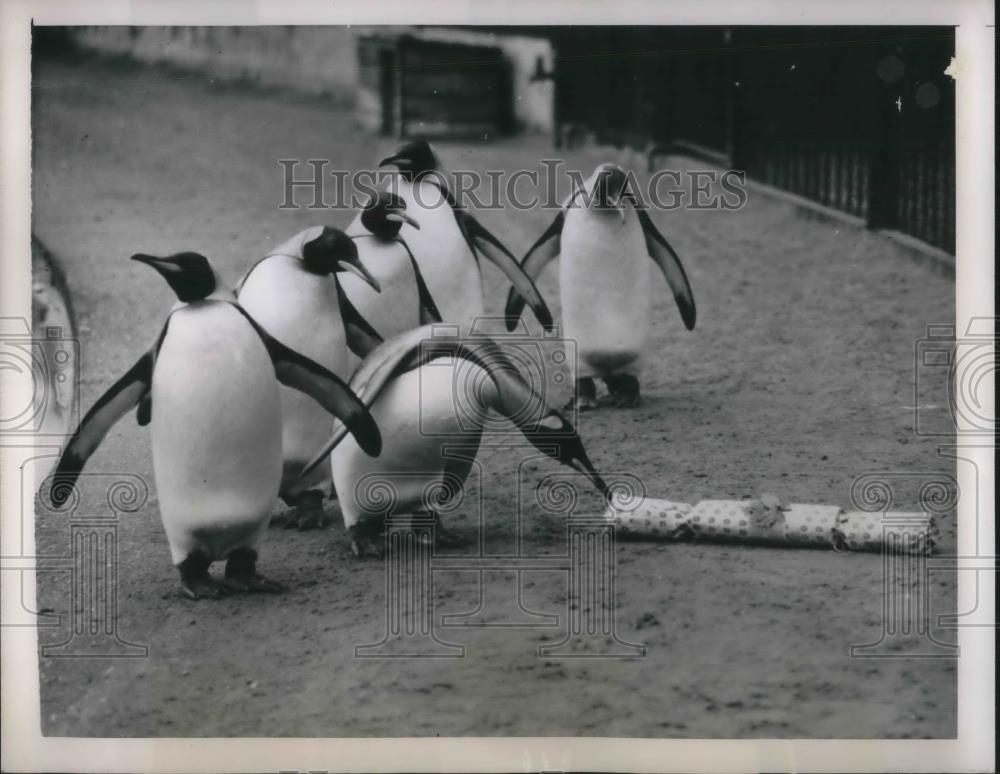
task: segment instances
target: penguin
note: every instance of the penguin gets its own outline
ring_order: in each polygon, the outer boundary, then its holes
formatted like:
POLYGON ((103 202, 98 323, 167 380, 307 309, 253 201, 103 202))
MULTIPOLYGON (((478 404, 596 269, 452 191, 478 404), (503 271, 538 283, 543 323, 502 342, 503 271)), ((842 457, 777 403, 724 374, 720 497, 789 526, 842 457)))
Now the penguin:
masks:
MULTIPOLYGON (((651 258, 668 282, 687 330, 695 328, 696 309, 692 291, 678 255, 654 225, 646 210, 638 208, 634 193, 628 190, 628 175, 619 165, 601 164, 581 188, 574 189, 549 227, 528 251, 520 264, 526 274, 535 279, 550 260, 560 256, 560 292, 563 320, 563 336, 577 343, 575 397, 569 402, 584 410, 597 406, 594 378, 599 377, 606 383, 613 406, 633 407, 637 405, 640 397, 639 376, 651 326, 651 258)), ((512 331, 523 310, 525 300, 516 286, 510 289, 505 310, 508 328, 512 331)))
POLYGON ((277 382, 302 390, 347 424, 366 454, 379 454, 382 438, 370 413, 343 381, 326 369, 271 337, 239 304, 232 290, 226 287, 203 255, 187 252, 163 258, 138 253, 131 258, 157 270, 178 296, 153 347, 95 403, 62 453, 51 479, 49 498, 58 509, 70 497, 76 479, 111 427, 149 394, 152 398, 151 431, 154 474, 162 521, 184 596, 194 599, 213 598, 229 592, 277 592, 283 587, 257 572, 257 544, 268 523, 281 479, 281 418, 277 382), (216 582, 209 573, 211 563, 226 560, 224 581, 216 582))
POLYGON ((371 411, 383 432, 384 446, 378 460, 366 460, 363 450, 347 433, 347 427, 338 423, 329 443, 305 468, 323 464, 329 458, 353 555, 361 557, 370 552, 374 538, 383 531, 386 508, 365 493, 365 482, 381 478, 390 480, 393 488, 391 512, 401 514, 427 513, 427 492, 448 491, 464 484, 472 465, 471 458, 453 459, 444 455, 444 445, 458 443, 474 452, 479 447, 488 410, 493 410, 510 419, 533 445, 552 458, 579 471, 608 499, 610 490, 589 459, 578 433, 562 414, 549 406, 536 394, 495 342, 484 334, 473 337, 442 336, 430 324, 391 339, 371 353, 351 379, 351 387, 371 411))
POLYGON ((405 201, 408 213, 419 225, 419 230, 408 224, 403 226, 401 232, 413 254, 444 322, 462 325, 466 332, 484 315, 482 276, 478 257, 481 252, 504 273, 531 307, 535 315, 546 330, 552 330, 553 324, 551 313, 529 277, 523 272, 508 249, 472 215, 457 203, 448 188, 438 156, 429 143, 423 140, 413 140, 402 145, 395 154, 380 160, 379 167, 394 165, 399 171, 398 179, 393 181, 395 192, 405 201))
POLYGON ((414 257, 400 231, 404 223, 419 231, 420 225, 406 213, 406 204, 399 196, 387 191, 378 191, 372 197, 357 220, 346 232, 355 242, 361 263, 367 267, 381 287, 381 292, 376 292, 368 283, 353 275, 344 275, 340 279, 345 295, 357 311, 384 340, 426 324, 441 322, 441 316, 414 257))
MULTIPOLYGON (((342 379, 349 378, 352 368, 352 354, 362 357, 383 340, 346 298, 340 279, 341 272, 358 278, 377 294, 381 285, 359 259, 357 243, 340 230, 328 227, 312 227, 297 234, 274 249, 250 268, 238 283, 237 296, 240 304, 271 336, 315 361, 342 379)), ((322 407, 296 389, 283 387, 279 389, 281 400, 283 470, 279 496, 292 510, 283 523, 288 528, 310 529, 324 524, 323 502, 332 482, 328 470, 318 468, 308 479, 299 476, 302 469, 329 436, 332 424, 322 407)))

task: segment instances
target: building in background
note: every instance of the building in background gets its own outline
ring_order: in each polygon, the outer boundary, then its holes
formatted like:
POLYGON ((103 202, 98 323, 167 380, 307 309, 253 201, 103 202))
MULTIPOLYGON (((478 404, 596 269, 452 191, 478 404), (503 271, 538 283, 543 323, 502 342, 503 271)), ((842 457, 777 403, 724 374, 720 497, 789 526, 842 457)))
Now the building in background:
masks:
POLYGON ((693 155, 711 163, 746 171, 748 177, 841 212, 870 227, 901 233, 951 254, 955 249, 955 88, 946 71, 954 53, 954 29, 928 27, 559 27, 73 27, 75 41, 85 46, 267 86, 325 95, 339 104, 353 105, 359 126, 389 136, 470 137, 481 140, 516 132, 552 132, 557 146, 578 141, 635 147, 648 153, 650 167, 670 152, 693 155))

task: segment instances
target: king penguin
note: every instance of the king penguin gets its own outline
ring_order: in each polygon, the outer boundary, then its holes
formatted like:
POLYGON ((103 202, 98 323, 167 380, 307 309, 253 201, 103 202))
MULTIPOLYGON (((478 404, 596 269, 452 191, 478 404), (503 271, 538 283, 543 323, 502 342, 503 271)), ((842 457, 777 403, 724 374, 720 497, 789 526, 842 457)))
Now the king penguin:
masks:
POLYGON ((390 514, 434 513, 430 493, 455 492, 466 480, 482 437, 485 418, 491 409, 511 420, 531 443, 548 456, 581 472, 607 499, 610 490, 592 464, 575 429, 558 411, 546 405, 493 340, 483 335, 464 337, 441 335, 430 324, 390 339, 371 353, 351 379, 352 388, 370 410, 383 431, 384 447, 378 460, 369 460, 340 423, 326 448, 305 468, 326 463, 329 456, 352 551, 358 558, 370 552, 372 541, 384 530, 384 518, 390 514), (391 506, 368 491, 370 484, 387 480, 392 488, 391 506), (446 445, 461 444, 464 454, 457 458, 446 453, 446 445))
MULTIPOLYGON (((339 273, 359 278, 377 294, 381 286, 359 259, 357 244, 343 232, 329 227, 312 227, 297 234, 274 249, 247 272, 238 285, 237 296, 242 307, 273 337, 310 358, 343 379, 349 378, 352 368, 352 354, 362 357, 383 340, 346 298, 339 273)), ((329 437, 332 423, 321 407, 297 390, 284 387, 279 390, 281 398, 283 465, 280 498, 293 509, 285 522, 286 527, 297 526, 302 530, 322 525, 324 518, 323 501, 332 483, 328 469, 317 469, 306 479, 300 476, 303 467, 329 437)))
POLYGON ((426 324, 441 322, 441 316, 406 240, 399 234, 404 223, 419 231, 420 225, 406 213, 406 204, 399 196, 387 191, 377 191, 347 233, 355 242, 360 260, 368 269, 381 287, 381 292, 375 291, 368 283, 353 275, 345 275, 340 279, 345 295, 357 311, 384 340, 426 324))
POLYGON ((433 148, 424 139, 406 142, 395 154, 380 161, 379 167, 394 165, 399 171, 394 190, 405 201, 408 213, 419 225, 419 230, 408 224, 401 231, 421 270, 429 290, 445 322, 462 326, 462 331, 468 331, 484 315, 483 282, 478 256, 481 252, 504 273, 531 307, 534 313, 546 330, 552 330, 551 314, 530 278, 523 272, 507 248, 453 197, 447 185, 441 164, 433 148))
MULTIPOLYGON (((678 255, 660 233, 645 210, 637 207, 634 193, 628 189, 628 174, 618 165, 601 164, 581 188, 573 191, 552 223, 526 254, 520 266, 529 277, 536 278, 550 260, 560 257, 559 275, 564 337, 577 343, 576 404, 582 411, 597 406, 594 377, 602 377, 614 405, 629 407, 639 404, 639 375, 647 348, 651 321, 651 260, 659 267, 672 291, 687 330, 695 328, 696 310, 691 288, 678 255)), ((509 291, 506 310, 508 328, 512 330, 524 307, 524 298, 516 286, 509 291)))
POLYGON ((379 454, 382 439, 370 413, 340 378, 271 337, 239 305, 232 290, 225 287, 204 256, 190 252, 162 258, 137 253, 132 259, 149 265, 164 277, 178 297, 154 346, 95 403, 62 453, 52 477, 49 498, 59 508, 68 500, 78 476, 113 424, 132 408, 151 396, 142 421, 151 421, 153 465, 161 517, 183 592, 189 598, 215 597, 231 591, 280 591, 281 587, 258 573, 256 545, 269 520, 281 478, 281 418, 277 381, 304 391, 345 423, 368 454, 379 454), (225 580, 214 582, 209 572, 211 562, 226 559, 225 580))

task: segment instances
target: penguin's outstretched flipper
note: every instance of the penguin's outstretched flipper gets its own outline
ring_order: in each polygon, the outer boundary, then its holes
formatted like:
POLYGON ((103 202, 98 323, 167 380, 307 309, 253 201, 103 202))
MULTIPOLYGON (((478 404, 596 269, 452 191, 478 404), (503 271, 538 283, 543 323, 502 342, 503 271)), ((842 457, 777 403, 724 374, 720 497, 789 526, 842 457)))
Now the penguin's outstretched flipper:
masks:
MULTIPOLYGON (((559 255, 561 247, 561 234, 565 219, 564 210, 561 209, 551 224, 527 252, 521 263, 521 271, 533 280, 537 279, 543 268, 559 255)), ((513 331, 522 313, 525 304, 525 300, 514 285, 509 291, 505 309, 506 324, 508 331, 513 331)))
POLYGON ((692 291, 685 272, 677 254, 655 226, 645 209, 636 209, 643 232, 649 255, 659 267, 671 288, 683 321, 688 330, 694 329, 696 320, 696 309, 692 291))
MULTIPOLYGON (((427 325, 395 336, 375 349, 360 365, 351 378, 349 387, 359 398, 365 407, 371 407, 389 380, 418 366, 424 342, 433 342, 433 326, 427 325)), ((305 477, 320 464, 327 460, 330 454, 349 432, 347 428, 341 421, 334 424, 333 433, 320 452, 301 469, 300 477, 305 477)))
POLYGON ((424 325, 443 322, 443 319, 431 295, 415 258, 406 241, 402 237, 397 237, 397 241, 403 246, 409 256, 411 265, 415 276, 418 291, 420 316, 420 324, 424 325))
POLYGON ((455 209, 455 217, 460 229, 473 253, 481 252, 506 275, 522 298, 530 305, 536 317, 547 331, 552 331, 554 327, 553 319, 550 311, 531 278, 502 243, 469 213, 460 209, 455 209))
MULTIPOLYGON (((513 421, 530 441, 552 458, 583 473, 601 493, 607 496, 608 488, 590 461, 575 429, 559 412, 545 404, 543 397, 535 392, 495 341, 485 335, 468 338, 435 335, 432 326, 425 326, 390 339, 369 356, 351 379, 351 388, 359 395, 366 406, 372 406, 386 385, 395 377, 419 367, 436 358, 447 355, 467 360, 481 367, 491 379, 496 389, 495 401, 489 406, 513 421), (538 410, 525 411, 533 402, 538 410)), ((320 453, 303 468, 303 477, 326 459, 348 431, 337 423, 331 438, 320 453)))
POLYGON ((338 280, 337 285, 339 305, 348 347, 356 356, 362 359, 384 341, 383 337, 374 329, 351 302, 338 280))
POLYGON ((141 357, 94 405, 82 420, 76 433, 65 448, 51 477, 50 499, 57 508, 62 506, 70 496, 74 484, 90 456, 98 447, 112 426, 123 416, 148 396, 151 387, 154 362, 154 350, 150 350, 141 357))
POLYGON ((337 376, 316 362, 284 345, 265 331, 250 315, 237 304, 233 303, 255 329, 263 342, 274 364, 276 376, 281 383, 305 393, 314 399, 343 424, 356 439, 361 449, 370 456, 377 457, 381 452, 382 441, 380 432, 370 412, 349 387, 337 376))

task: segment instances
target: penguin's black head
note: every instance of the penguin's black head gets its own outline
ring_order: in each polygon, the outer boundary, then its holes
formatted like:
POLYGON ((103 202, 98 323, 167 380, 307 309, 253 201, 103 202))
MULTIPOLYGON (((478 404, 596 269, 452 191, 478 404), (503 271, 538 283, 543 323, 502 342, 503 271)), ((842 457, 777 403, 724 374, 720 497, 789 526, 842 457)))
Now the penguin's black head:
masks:
POLYGON ((594 199, 599 209, 613 209, 621 212, 621 202, 627 196, 628 176, 620 166, 613 164, 603 164, 596 172, 594 199))
POLYGON ((163 276, 182 302, 192 302, 204 299, 216 290, 217 283, 216 276, 207 258, 200 254, 192 252, 184 252, 163 258, 142 254, 134 254, 131 259, 149 265, 163 276))
POLYGON ((410 141, 402 145, 394 155, 385 158, 379 162, 379 167, 390 165, 395 165, 406 180, 411 180, 424 174, 439 170, 439 162, 436 154, 431 146, 426 140, 419 139, 410 141))
POLYGON ((557 410, 549 410, 545 417, 529 426, 521 427, 522 432, 530 442, 555 460, 576 470, 586 476, 605 498, 609 497, 610 490, 589 459, 580 437, 571 424, 557 410))
POLYGON ((342 271, 349 271, 356 274, 377 291, 380 291, 380 285, 360 261, 356 244, 351 238, 342 231, 325 226, 319 235, 303 245, 302 252, 303 263, 309 272, 321 275, 327 275, 342 271))
POLYGON ((393 239, 399 232, 404 222, 419 230, 417 221, 405 214, 406 206, 405 201, 395 194, 388 191, 380 191, 369 201, 362 214, 361 219, 362 225, 378 238, 388 240, 393 239))

